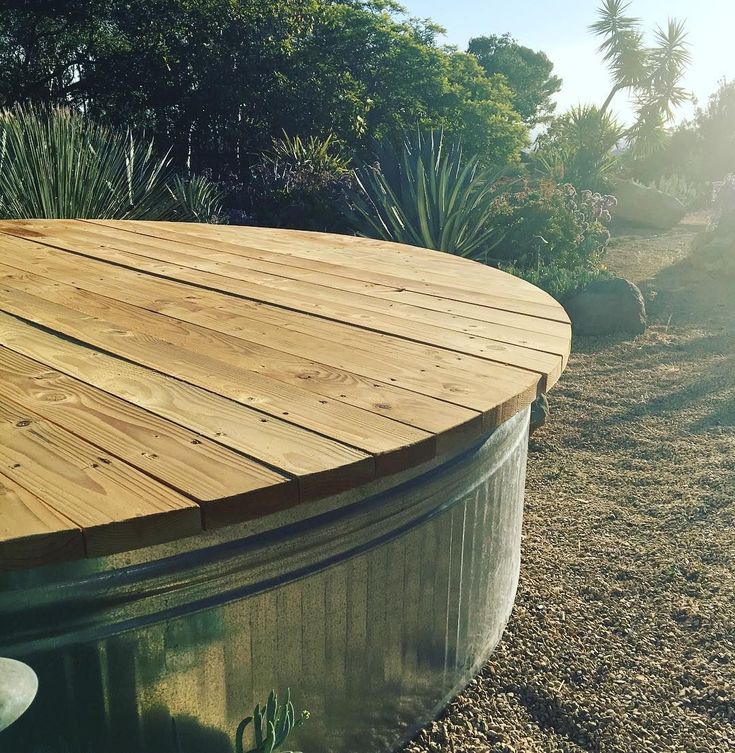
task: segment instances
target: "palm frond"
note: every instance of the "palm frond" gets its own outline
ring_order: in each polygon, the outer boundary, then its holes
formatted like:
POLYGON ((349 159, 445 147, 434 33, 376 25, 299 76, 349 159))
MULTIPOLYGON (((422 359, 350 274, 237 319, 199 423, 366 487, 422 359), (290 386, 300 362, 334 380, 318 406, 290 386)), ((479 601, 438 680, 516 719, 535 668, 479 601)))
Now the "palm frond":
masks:
POLYGON ((604 0, 598 10, 598 20, 588 27, 594 35, 604 37, 599 49, 601 53, 606 53, 620 35, 637 31, 640 24, 640 19, 625 14, 631 3, 620 0, 604 0))

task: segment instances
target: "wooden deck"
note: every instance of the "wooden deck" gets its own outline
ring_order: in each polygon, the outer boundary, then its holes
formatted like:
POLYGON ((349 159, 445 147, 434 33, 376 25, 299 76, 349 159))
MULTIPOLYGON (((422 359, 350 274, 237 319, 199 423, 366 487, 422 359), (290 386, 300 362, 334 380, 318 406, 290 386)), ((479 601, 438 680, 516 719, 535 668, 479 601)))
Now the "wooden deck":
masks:
POLYGON ((123 551, 238 522, 354 487, 465 446, 520 410, 558 379, 570 351, 570 324, 564 311, 553 299, 526 282, 472 262, 423 249, 351 237, 291 231, 175 223, 41 220, 0 222, 0 570, 123 551))

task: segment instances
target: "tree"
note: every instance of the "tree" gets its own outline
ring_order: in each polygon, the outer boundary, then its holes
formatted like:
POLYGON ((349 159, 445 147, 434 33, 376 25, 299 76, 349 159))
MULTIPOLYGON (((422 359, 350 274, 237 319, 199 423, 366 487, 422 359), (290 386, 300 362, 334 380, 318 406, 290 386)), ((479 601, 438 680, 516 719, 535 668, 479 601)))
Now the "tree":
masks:
POLYGON ((717 90, 709 99, 705 107, 698 107, 692 119, 667 132, 664 146, 659 151, 634 161, 631 166, 637 178, 645 182, 650 182, 664 177, 681 176, 691 183, 700 185, 721 179, 728 174, 735 173, 735 82, 722 80, 717 90))
POLYGON ((612 76, 612 87, 600 109, 600 114, 605 114, 616 94, 621 91, 628 91, 633 94, 636 104, 636 121, 628 135, 635 148, 641 152, 651 152, 661 145, 664 125, 672 119, 674 110, 691 97, 679 84, 691 59, 684 23, 670 18, 665 29, 657 27, 654 32, 655 44, 651 47, 646 46, 639 19, 625 14, 631 4, 622 0, 605 0, 598 10, 598 20, 590 26, 591 33, 602 38, 599 50, 612 76))
POLYGON ((391 0, 31 0, 10 0, 0 5, 0 106, 21 102, 64 104, 89 113, 108 125, 144 129, 163 149, 170 147, 175 166, 246 182, 253 164, 282 132, 304 136, 333 134, 347 154, 365 154, 372 138, 397 137, 417 125, 443 127, 447 132, 458 133, 485 159, 507 162, 518 158, 528 132, 514 106, 513 95, 500 77, 488 76, 470 56, 438 46, 436 24, 406 20, 391 0))
POLYGON ((562 79, 552 74, 553 64, 546 54, 521 45, 507 33, 502 35, 495 35, 472 38, 469 42, 468 52, 475 56, 486 73, 490 76, 497 74, 503 75, 514 96, 513 104, 525 123, 531 126, 548 121, 552 116, 556 106, 552 96, 561 89, 562 79))

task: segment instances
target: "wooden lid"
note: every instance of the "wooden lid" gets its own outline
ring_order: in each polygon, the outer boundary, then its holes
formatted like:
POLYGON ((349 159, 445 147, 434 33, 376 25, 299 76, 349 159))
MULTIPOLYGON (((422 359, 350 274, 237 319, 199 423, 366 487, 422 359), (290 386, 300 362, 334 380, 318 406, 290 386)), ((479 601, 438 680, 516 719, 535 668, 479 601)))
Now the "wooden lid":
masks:
POLYGON ((464 447, 517 412, 557 381, 570 351, 570 324, 565 312, 551 297, 523 280, 467 260, 419 248, 347 236, 270 229, 155 222, 37 220, 0 222, 0 570, 123 551, 256 517, 357 486, 464 447))

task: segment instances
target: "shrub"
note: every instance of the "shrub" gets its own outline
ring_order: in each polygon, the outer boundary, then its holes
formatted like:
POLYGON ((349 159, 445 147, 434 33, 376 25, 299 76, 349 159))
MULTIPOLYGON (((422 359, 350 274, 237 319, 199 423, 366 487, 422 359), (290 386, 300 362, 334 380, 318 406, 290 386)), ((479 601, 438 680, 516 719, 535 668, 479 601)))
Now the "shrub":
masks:
POLYGON ((689 181, 683 176, 678 174, 668 176, 664 176, 655 181, 650 182, 648 186, 663 192, 676 197, 689 209, 704 207, 711 201, 711 191, 707 191, 707 186, 703 184, 697 184, 689 181))
POLYGON ((562 299, 594 279, 605 274, 603 263, 609 233, 606 226, 611 221, 611 211, 615 205, 615 198, 588 191, 577 192, 572 185, 557 185, 551 181, 527 182, 520 189, 497 197, 493 204, 493 224, 503 226, 505 230, 503 239, 495 248, 490 262, 539 286, 558 299, 562 299))
POLYGON ((481 167, 477 157, 464 158, 460 140, 447 138, 440 131, 419 132, 406 138, 398 149, 385 141, 377 149, 377 162, 358 171, 350 203, 350 218, 354 228, 361 235, 449 252, 460 256, 483 260, 501 238, 498 228, 492 221, 492 204, 498 190, 502 174, 500 170, 481 167))
POLYGON ((312 136, 305 140, 298 136, 292 138, 285 134, 281 139, 274 139, 271 150, 261 155, 251 171, 251 180, 245 191, 249 220, 259 225, 310 230, 339 232, 345 230, 345 221, 341 209, 352 180, 349 160, 341 154, 335 139, 331 134, 324 138, 312 136))
POLYGON ((712 224, 712 230, 719 235, 726 235, 730 236, 735 235, 735 174, 729 174, 724 180, 714 184, 714 202, 715 214, 712 224))
POLYGON ((0 216, 7 219, 52 218, 104 218, 127 219, 208 220, 219 214, 220 194, 214 183, 203 177, 184 180, 170 172, 168 154, 157 158, 152 142, 141 143, 129 132, 125 134, 105 128, 82 114, 64 107, 42 108, 18 106, 0 113, 0 216))
POLYGON ((539 137, 535 151, 530 154, 531 166, 540 177, 562 183, 569 183, 579 190, 607 191, 610 187, 610 179, 619 167, 619 161, 612 151, 623 137, 624 129, 613 117, 593 106, 578 106, 556 120, 545 134, 539 137))

